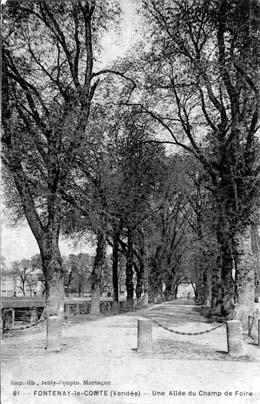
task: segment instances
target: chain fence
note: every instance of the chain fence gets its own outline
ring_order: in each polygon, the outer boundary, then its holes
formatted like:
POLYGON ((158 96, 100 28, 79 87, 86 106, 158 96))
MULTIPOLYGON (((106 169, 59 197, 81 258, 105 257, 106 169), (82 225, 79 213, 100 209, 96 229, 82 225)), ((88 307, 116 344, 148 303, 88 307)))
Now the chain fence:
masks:
MULTIPOLYGON (((4 320, 3 329, 3 333, 8 333, 15 331, 20 331, 34 327, 38 326, 39 324, 44 322, 46 318, 42 318, 42 314, 41 317, 37 320, 32 323, 18 327, 14 327, 8 328, 4 327, 5 323, 5 321, 4 320)), ((29 310, 15 310, 16 316, 20 317, 19 318, 19 321, 26 321, 28 317, 32 312, 33 308, 29 310)), ((14 310, 11 308, 7 308, 3 310, 3 315, 5 316, 7 312, 14 310)))
POLYGON ((6 329, 2 331, 5 333, 13 331, 19 331, 34 327, 39 325, 39 324, 44 322, 46 320, 44 319, 39 319, 36 323, 25 325, 26 326, 17 327, 10 329, 6 329))
POLYGON ((171 329, 152 318, 148 316, 143 316, 150 320, 159 327, 163 329, 172 333, 180 335, 193 336, 202 335, 208 333, 209 333, 218 329, 225 325, 226 323, 224 322, 216 326, 206 330, 198 332, 192 332, 194 333, 188 332, 184 332, 171 329))

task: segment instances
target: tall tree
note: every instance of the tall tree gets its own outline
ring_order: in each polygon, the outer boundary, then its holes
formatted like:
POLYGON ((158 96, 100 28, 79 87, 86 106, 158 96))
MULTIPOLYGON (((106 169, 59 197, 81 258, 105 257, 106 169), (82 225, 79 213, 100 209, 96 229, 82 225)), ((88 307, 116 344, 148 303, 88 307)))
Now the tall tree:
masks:
POLYGON ((62 190, 66 187, 69 175, 75 164, 75 158, 82 141, 87 134, 87 127, 93 98, 99 82, 98 76, 106 72, 93 70, 95 56, 99 50, 100 35, 118 12, 118 7, 107 1, 40 1, 8 2, 4 9, 4 25, 2 54, 3 66, 3 109, 2 113, 3 125, 3 160, 19 197, 26 218, 39 246, 46 283, 47 311, 49 315, 63 316, 63 296, 64 270, 58 243, 63 209, 62 190))
POLYGON ((65 286, 67 293, 77 293, 78 296, 82 296, 89 278, 92 269, 93 261, 92 257, 88 254, 84 253, 80 253, 78 254, 71 254, 67 257, 63 257, 64 264, 66 269, 65 286))
POLYGON ((151 27, 149 38, 153 45, 142 57, 143 78, 141 82, 145 94, 138 103, 133 99, 135 105, 139 105, 139 111, 152 117, 166 140, 188 151, 198 159, 209 179, 209 187, 215 200, 215 226, 219 251, 218 265, 219 273, 218 297, 215 302, 215 310, 222 316, 232 315, 236 298, 235 283, 231 272, 235 270, 235 256, 242 260, 237 248, 240 238, 250 222, 259 183, 259 166, 256 162, 257 150, 257 132, 259 117, 259 91, 258 87, 259 73, 259 36, 250 34, 250 18, 252 14, 251 2, 226 0, 205 2, 197 0, 174 1, 162 0, 142 1, 146 18, 151 27))
POLYGON ((34 279, 32 273, 33 270, 32 265, 30 260, 26 259, 22 259, 21 261, 14 261, 12 264, 12 269, 11 271, 14 275, 18 281, 19 285, 19 288, 23 294, 23 296, 26 296, 28 289, 32 298, 33 295, 33 288, 38 285, 37 284, 37 279, 34 279))
POLYGON ((148 224, 146 231, 147 242, 149 246, 149 255, 150 277, 151 284, 150 291, 155 300, 161 298, 165 295, 168 299, 174 297, 174 290, 178 282, 182 276, 182 269, 180 263, 180 259, 185 253, 185 243, 183 243, 186 229, 191 215, 191 210, 188 201, 187 194, 191 192, 191 188, 187 189, 187 182, 185 169, 187 164, 184 155, 172 155, 165 158, 163 174, 161 176, 161 180, 155 194, 154 201, 154 213, 148 224))
POLYGON ((114 144, 116 159, 116 163, 114 167, 115 179, 115 192, 111 199, 111 205, 113 206, 112 215, 118 219, 114 222, 118 229, 118 224, 120 224, 122 236, 121 245, 124 237, 127 244, 123 247, 126 258, 126 279, 127 301, 130 308, 133 304, 134 291, 133 280, 135 261, 135 256, 139 257, 136 268, 137 282, 137 294, 139 299, 143 290, 145 274, 144 261, 140 259, 143 254, 137 255, 135 248, 135 244, 138 240, 143 242, 142 238, 138 237, 140 235, 142 224, 152 213, 153 207, 151 203, 153 194, 161 175, 162 160, 164 156, 164 151, 161 146, 149 142, 151 129, 147 120, 136 116, 134 112, 130 110, 125 113, 119 125, 117 137, 114 144))

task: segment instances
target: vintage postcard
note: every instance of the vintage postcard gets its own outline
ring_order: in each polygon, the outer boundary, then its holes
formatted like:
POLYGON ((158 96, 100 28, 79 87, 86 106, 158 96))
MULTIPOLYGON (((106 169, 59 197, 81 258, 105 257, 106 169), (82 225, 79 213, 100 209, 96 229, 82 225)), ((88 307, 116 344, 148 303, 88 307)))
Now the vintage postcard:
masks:
POLYGON ((260 1, 253 0, 1 0, 1 340, 1 404, 125 404, 260 404, 260 177, 259 132, 260 90, 260 1))

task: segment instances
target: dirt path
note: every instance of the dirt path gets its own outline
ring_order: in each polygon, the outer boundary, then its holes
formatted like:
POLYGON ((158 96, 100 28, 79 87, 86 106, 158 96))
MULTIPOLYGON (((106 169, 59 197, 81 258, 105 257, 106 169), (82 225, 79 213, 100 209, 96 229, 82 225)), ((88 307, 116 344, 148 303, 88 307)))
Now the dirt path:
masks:
POLYGON ((2 375, 2 404, 16 403, 23 404, 67 403, 120 404, 128 403, 153 404, 184 403, 182 404, 219 403, 241 404, 248 403, 260 403, 260 360, 259 348, 246 343, 247 357, 240 360, 231 360, 226 353, 226 334, 224 326, 210 333, 197 336, 185 336, 172 333, 156 326, 153 327, 153 352, 150 356, 136 353, 136 337, 137 319, 145 315, 177 331, 194 332, 203 331, 217 325, 208 323, 199 313, 197 308, 187 304, 181 305, 169 302, 142 311, 97 319, 93 321, 84 321, 74 318, 74 322, 81 321, 77 324, 65 324, 63 332, 63 351, 57 354, 46 352, 43 348, 45 335, 43 327, 26 333, 15 333, 12 337, 4 338, 2 345, 3 356, 2 375))

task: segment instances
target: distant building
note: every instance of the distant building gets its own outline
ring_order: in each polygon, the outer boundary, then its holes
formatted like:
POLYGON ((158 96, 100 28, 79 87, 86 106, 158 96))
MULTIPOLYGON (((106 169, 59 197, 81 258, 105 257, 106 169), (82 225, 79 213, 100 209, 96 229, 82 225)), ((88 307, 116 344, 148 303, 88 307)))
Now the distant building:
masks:
POLYGON ((4 297, 11 297, 15 296, 16 290, 16 283, 15 274, 5 271, 3 271, 1 275, 1 295, 4 297))
POLYGON ((191 284, 192 283, 186 283, 182 282, 184 283, 180 283, 178 287, 177 298, 183 298, 190 299, 194 299, 195 293, 194 295, 194 290, 191 284))
POLYGON ((40 269, 36 269, 30 272, 29 276, 23 281, 20 274, 7 269, 3 270, 1 280, 1 292, 3 297, 22 297, 24 296, 29 297, 38 296, 42 296, 44 292, 44 279, 42 271, 40 269))

